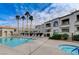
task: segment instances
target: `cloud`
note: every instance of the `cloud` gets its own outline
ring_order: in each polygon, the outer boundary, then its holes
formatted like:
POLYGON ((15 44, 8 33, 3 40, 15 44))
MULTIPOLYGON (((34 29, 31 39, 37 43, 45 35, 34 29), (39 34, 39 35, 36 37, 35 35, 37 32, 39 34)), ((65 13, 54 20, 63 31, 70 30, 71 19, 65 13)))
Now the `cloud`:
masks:
POLYGON ((37 25, 38 23, 38 25, 50 20, 54 19, 55 18, 63 16, 72 12, 76 10, 79 10, 79 4, 75 3, 76 4, 72 3, 64 3, 66 4, 62 3, 55 3, 53 4, 52 4, 46 8, 42 11, 40 12, 36 10, 32 12, 32 14, 34 17, 34 25, 37 25))
POLYGON ((0 25, 3 26, 11 26, 16 27, 16 21, 14 16, 6 16, 6 18, 5 16, 6 20, 0 20, 0 25))
MULTIPOLYGON (((39 25, 45 22, 53 19, 58 17, 63 16, 72 12, 76 10, 79 10, 79 4, 75 3, 54 3, 47 6, 44 6, 46 4, 44 4, 40 5, 42 4, 36 5, 30 4, 26 5, 28 4, 15 4, 14 6, 16 10, 16 13, 18 13, 22 16, 23 15, 25 11, 29 10, 31 14, 32 14, 34 19, 33 22, 33 26, 39 25), (44 7, 42 8, 43 5, 44 7), (32 7, 32 5, 33 5, 33 6, 32 7)), ((5 15, 7 16, 3 15, 0 17, 5 17, 6 20, 4 21, 0 21, 1 24, 5 24, 8 25, 13 24, 13 26, 16 26, 17 22, 16 24, 15 15, 17 14, 12 14, 14 15, 5 15)), ((22 19, 20 22, 20 26, 22 23, 22 19)), ((29 23, 30 25, 30 20, 29 23)), ((12 12, 12 11, 11 10, 11 12, 12 12)), ((26 20, 25 21, 26 23, 26 20)), ((25 25, 26 25, 26 24, 25 23, 25 25)))

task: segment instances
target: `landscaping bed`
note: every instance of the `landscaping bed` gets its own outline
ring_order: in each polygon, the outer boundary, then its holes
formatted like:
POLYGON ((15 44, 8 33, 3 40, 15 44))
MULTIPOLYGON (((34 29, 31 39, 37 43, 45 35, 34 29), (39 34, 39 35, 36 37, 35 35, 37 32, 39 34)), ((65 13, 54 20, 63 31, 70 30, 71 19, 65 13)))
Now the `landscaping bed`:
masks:
POLYGON ((69 36, 68 34, 53 34, 51 38, 50 36, 49 39, 61 40, 66 40, 70 37, 69 36))

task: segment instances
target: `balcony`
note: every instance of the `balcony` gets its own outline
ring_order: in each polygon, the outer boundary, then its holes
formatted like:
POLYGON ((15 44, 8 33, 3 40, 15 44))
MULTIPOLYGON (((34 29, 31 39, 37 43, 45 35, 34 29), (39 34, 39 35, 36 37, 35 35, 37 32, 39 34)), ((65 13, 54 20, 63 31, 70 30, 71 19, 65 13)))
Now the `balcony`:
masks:
POLYGON ((71 25, 68 24, 66 25, 62 25, 59 27, 69 27, 71 25))
POLYGON ((61 21, 61 27, 69 27, 69 19, 65 19, 61 21))
POLYGON ((77 26, 79 25, 79 21, 77 20, 75 23, 76 27, 77 26))
POLYGON ((51 31, 51 29, 46 29, 45 31, 46 33, 50 33, 51 31))
POLYGON ((62 21, 62 25, 69 25, 69 21, 62 21))
POLYGON ((46 24, 46 28, 51 27, 51 25, 52 24, 48 23, 46 24))
POLYGON ((61 21, 62 23, 62 25, 68 25, 69 23, 69 19, 65 19, 61 21))
POLYGON ((62 32, 67 33, 69 32, 69 27, 65 27, 61 29, 62 32))
POLYGON ((79 32, 79 26, 77 27, 76 28, 76 32, 79 32))
POLYGON ((77 15, 76 19, 77 17, 77 19, 75 23, 76 26, 79 25, 79 15, 77 15))

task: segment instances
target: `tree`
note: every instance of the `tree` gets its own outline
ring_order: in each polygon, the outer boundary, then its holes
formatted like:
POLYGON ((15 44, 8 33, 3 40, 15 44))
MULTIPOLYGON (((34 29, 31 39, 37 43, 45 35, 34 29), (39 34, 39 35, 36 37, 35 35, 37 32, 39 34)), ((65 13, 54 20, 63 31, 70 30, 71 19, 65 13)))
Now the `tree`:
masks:
POLYGON ((26 24, 26 31, 28 31, 28 20, 30 15, 28 11, 25 13, 27 23, 26 24))
POLYGON ((25 29, 24 24, 25 16, 23 16, 21 17, 22 21, 22 32, 24 32, 24 27, 25 29))
POLYGON ((32 26, 33 16, 30 16, 29 19, 31 21, 30 26, 30 31, 31 33, 32 26))
POLYGON ((19 24, 20 16, 18 15, 16 15, 17 25, 17 29, 19 34, 19 24))

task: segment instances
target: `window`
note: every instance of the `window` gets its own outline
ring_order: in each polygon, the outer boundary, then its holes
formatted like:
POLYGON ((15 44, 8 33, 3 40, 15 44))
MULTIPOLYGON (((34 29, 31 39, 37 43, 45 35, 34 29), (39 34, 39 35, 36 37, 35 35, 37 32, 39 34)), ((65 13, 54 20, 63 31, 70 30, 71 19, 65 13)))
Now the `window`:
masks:
POLYGON ((52 29, 47 29, 46 32, 50 32, 51 30, 52 29))
POLYGON ((62 25, 68 25, 69 23, 69 19, 66 19, 62 20, 62 25))
POLYGON ((38 31, 34 31, 32 32, 36 32, 38 31))
POLYGON ((69 28, 64 28, 63 27, 62 32, 69 32, 69 28))
POLYGON ((52 24, 48 23, 47 22, 46 27, 51 27, 51 25, 52 24))
POLYGON ((59 26, 58 25, 58 21, 55 21, 53 25, 55 27, 59 26))
POLYGON ((77 27, 77 31, 79 31, 79 27, 77 27))
POLYGON ((14 32, 16 32, 16 29, 14 29, 14 32))
POLYGON ((47 37, 51 36, 49 35, 51 34, 47 34, 47 37))
POLYGON ((7 31, 4 31, 5 36, 7 36, 7 31))
POLYGON ((40 26, 37 26, 34 28, 39 29, 40 29, 40 26))
POLYGON ((77 21, 79 21, 79 15, 77 15, 77 21))
POLYGON ((38 26, 34 27, 37 28, 37 27, 38 26))
POLYGON ((10 31, 12 37, 13 34, 13 31, 10 31))
POLYGON ((59 32, 58 31, 57 29, 52 31, 55 33, 59 32))

